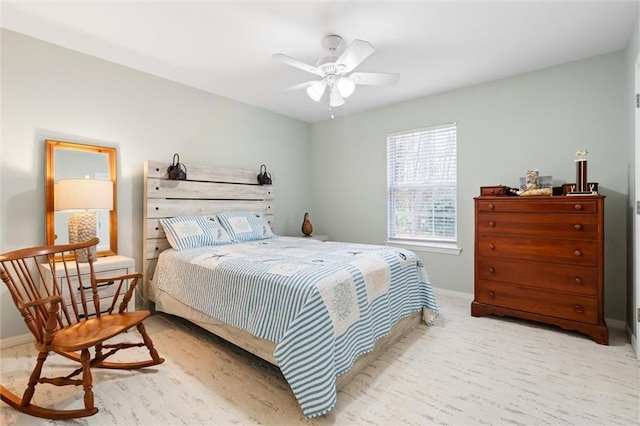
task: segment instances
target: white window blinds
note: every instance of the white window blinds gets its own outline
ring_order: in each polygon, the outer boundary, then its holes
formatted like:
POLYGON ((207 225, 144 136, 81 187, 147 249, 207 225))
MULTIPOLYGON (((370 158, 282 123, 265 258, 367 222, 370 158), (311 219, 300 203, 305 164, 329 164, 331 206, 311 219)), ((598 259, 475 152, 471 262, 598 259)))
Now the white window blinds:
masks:
POLYGON ((457 233, 456 218, 456 204, 457 134, 456 123, 399 133, 389 134, 387 140, 387 163, 388 183, 387 187, 388 221, 387 227, 389 240, 416 242, 456 242, 457 233))

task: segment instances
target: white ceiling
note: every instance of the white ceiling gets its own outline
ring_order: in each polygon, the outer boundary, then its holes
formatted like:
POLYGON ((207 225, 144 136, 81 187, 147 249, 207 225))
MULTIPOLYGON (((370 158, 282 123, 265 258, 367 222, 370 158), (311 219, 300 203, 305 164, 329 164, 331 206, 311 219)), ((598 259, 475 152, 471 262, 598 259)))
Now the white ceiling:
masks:
POLYGON ((377 49, 355 71, 400 73, 400 82, 392 87, 359 86, 344 106, 333 109, 334 116, 340 116, 619 50, 626 48, 638 16, 638 1, 478 1, 281 1, 277 2, 259 1, 123 1, 43 2, 3 0, 0 16, 1 27, 252 105, 309 122, 324 121, 330 117, 327 96, 318 103, 313 102, 304 91, 284 91, 287 87, 318 78, 311 74, 271 59, 272 53, 283 53, 313 65, 328 53, 321 43, 325 34, 341 35, 347 44, 356 38, 368 41, 377 49))

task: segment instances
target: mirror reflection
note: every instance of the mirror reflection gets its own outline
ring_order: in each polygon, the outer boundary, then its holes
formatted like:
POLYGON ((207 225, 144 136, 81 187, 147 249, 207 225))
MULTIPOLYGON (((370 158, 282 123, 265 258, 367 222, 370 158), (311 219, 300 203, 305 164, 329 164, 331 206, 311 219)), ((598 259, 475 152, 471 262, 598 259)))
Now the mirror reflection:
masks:
POLYGON ((47 181, 46 188, 47 244, 67 244, 75 239, 69 237, 69 229, 70 219, 79 212, 66 210, 70 201, 65 197, 61 198, 62 193, 58 185, 63 179, 65 186, 74 179, 87 179, 91 181, 113 181, 113 194, 109 193, 108 197, 113 199, 107 204, 114 207, 109 211, 105 209, 90 212, 95 215, 96 229, 96 234, 100 240, 97 250, 97 256, 115 255, 117 251, 117 226, 115 202, 116 198, 115 183, 115 148, 111 148, 58 141, 47 140, 47 181))

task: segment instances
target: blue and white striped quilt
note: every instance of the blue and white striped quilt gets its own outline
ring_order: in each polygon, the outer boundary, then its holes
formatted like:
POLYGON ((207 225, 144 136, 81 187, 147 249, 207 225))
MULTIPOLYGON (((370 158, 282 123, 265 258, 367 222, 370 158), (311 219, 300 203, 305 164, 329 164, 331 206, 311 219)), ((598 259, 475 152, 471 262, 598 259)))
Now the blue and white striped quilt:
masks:
POLYGON ((276 343, 275 358, 307 417, 312 417, 326 413, 336 404, 335 378, 350 369, 358 356, 373 350, 376 340, 389 333, 396 322, 420 309, 427 324, 437 317, 437 306, 426 271, 419 258, 410 251, 392 247, 319 241, 306 238, 278 237, 270 239, 220 246, 212 246, 180 251, 167 250, 161 254, 154 279, 158 290, 163 291, 180 301, 220 321, 276 343))

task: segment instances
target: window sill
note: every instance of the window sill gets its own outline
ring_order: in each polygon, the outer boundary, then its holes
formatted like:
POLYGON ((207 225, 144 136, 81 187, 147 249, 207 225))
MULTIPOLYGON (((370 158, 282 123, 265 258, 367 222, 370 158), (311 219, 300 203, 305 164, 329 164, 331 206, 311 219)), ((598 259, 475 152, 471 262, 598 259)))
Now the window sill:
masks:
POLYGON ((445 254, 460 255, 462 248, 458 247, 456 243, 435 243, 423 242, 401 241, 387 241, 383 243, 389 246, 393 246, 403 248, 414 251, 418 251, 445 254))

